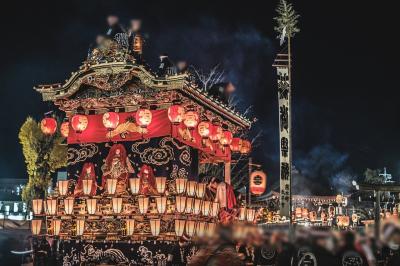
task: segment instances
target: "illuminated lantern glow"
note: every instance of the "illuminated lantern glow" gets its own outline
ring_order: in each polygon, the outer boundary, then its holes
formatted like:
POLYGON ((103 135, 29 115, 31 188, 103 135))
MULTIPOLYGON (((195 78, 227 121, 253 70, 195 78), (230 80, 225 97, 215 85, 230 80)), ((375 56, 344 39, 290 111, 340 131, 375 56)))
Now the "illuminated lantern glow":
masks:
POLYGON ((176 192, 179 194, 181 194, 185 192, 186 188, 187 179, 185 178, 176 178, 175 181, 176 192))
POLYGON ((206 223, 204 222, 198 222, 196 226, 196 235, 199 237, 204 237, 205 235, 206 227, 206 223))
POLYGON ((53 135, 56 131, 57 127, 57 123, 56 119, 52 118, 43 118, 40 124, 41 130, 45 135, 53 135))
POLYGON ((78 133, 78 134, 83 132, 87 128, 88 124, 88 117, 84 115, 78 114, 77 114, 73 116, 71 120, 71 125, 75 132, 78 133))
POLYGON ((67 194, 68 190, 69 181, 67 180, 59 180, 57 183, 58 191, 61 196, 65 196, 67 194))
POLYGON ((47 199, 46 202, 46 213, 49 215, 55 215, 57 211, 57 200, 55 199, 47 199))
POLYGON ((209 136, 210 140, 215 143, 219 142, 223 132, 221 127, 220 126, 216 124, 212 124, 209 136))
POLYGON ((249 154, 251 151, 251 145, 250 141, 246 140, 242 140, 242 144, 240 149, 240 153, 243 154, 249 154))
POLYGON ((196 189, 196 196, 199 198, 203 198, 205 194, 207 184, 205 183, 198 183, 196 189))
POLYGON ((187 111, 184 116, 184 118, 183 122, 186 127, 191 130, 195 128, 197 125, 199 121, 199 115, 194 111, 187 111))
POLYGON ((186 220, 180 220, 176 219, 175 222, 175 232, 176 236, 182 236, 184 232, 186 220))
POLYGON ((34 215, 38 215, 42 213, 43 205, 43 200, 41 199, 33 199, 32 202, 32 207, 34 215))
POLYGON ((204 216, 208 216, 210 214, 211 206, 212 202, 210 201, 203 201, 202 208, 202 213, 204 216))
POLYGON ((140 197, 138 198, 139 210, 141 214, 146 214, 148 209, 149 203, 149 198, 147 197, 140 197))
POLYGON ((241 207, 239 213, 239 220, 243 221, 246 220, 246 209, 245 207, 241 207))
POLYGON ((107 188, 107 193, 111 195, 115 194, 116 190, 117 182, 118 181, 117 178, 108 178, 106 182, 107 188))
POLYGON ((301 218, 302 216, 302 208, 298 207, 295 209, 295 217, 297 218, 301 218))
POLYGON ((187 196, 186 203, 185 213, 190 214, 192 211, 194 200, 194 198, 188 197, 187 196))
POLYGON ((131 193, 134 195, 138 194, 140 190, 140 179, 138 178, 130 178, 129 181, 131 193))
POLYGON ((315 222, 317 218, 316 212, 314 211, 312 211, 309 213, 310 221, 315 222))
POLYGON ((164 194, 166 187, 166 177, 156 177, 155 179, 156 185, 156 189, 158 193, 163 194, 164 194))
POLYGON ((226 130, 225 129, 222 133, 221 137, 219 141, 220 141, 221 145, 225 146, 225 147, 230 145, 232 141, 233 137, 232 133, 230 131, 226 130))
POLYGON ((60 131, 61 135, 65 138, 68 138, 69 134, 69 122, 65 121, 67 122, 63 122, 60 127, 60 131))
POLYGON ((113 211, 115 214, 119 214, 121 212, 122 208, 122 202, 123 204, 122 198, 118 197, 114 197, 113 199, 112 197, 112 205, 113 211))
POLYGON ((84 231, 85 224, 85 220, 81 219, 77 219, 76 222, 76 235, 79 236, 83 235, 84 231))
POLYGON ((192 212, 194 215, 198 215, 200 213, 202 205, 202 200, 200 199, 196 199, 198 198, 194 199, 193 205, 192 212))
POLYGON ((196 222, 192 220, 188 220, 187 222, 186 220, 186 230, 185 230, 187 235, 190 237, 192 237, 194 235, 196 227, 196 222))
POLYGON ((96 211, 97 201, 96 199, 86 199, 86 205, 88 214, 92 215, 95 214, 96 211))
POLYGON ((212 203, 211 216, 213 217, 217 217, 219 212, 219 204, 218 202, 214 202, 212 203))
POLYGON ((115 129, 119 124, 119 114, 115 112, 106 112, 108 113, 104 113, 102 119, 103 124, 106 129, 110 130, 110 131, 115 129))
POLYGON ((186 205, 186 197, 184 196, 176 196, 175 198, 176 202, 175 204, 175 208, 178 213, 183 213, 185 211, 186 205))
POLYGON ((138 109, 135 115, 136 123, 142 128, 146 128, 151 124, 152 120, 152 111, 146 108, 141 108, 139 109, 138 109))
POLYGON ((231 143, 230 146, 231 151, 237 153, 235 152, 240 152, 242 144, 242 139, 240 138, 233 138, 231 143))
POLYGON ((249 222, 253 222, 255 217, 255 210, 253 209, 247 209, 247 221, 249 222))
POLYGON ((133 235, 135 227, 135 220, 133 219, 127 219, 126 221, 126 225, 127 235, 133 235))
POLYGON ((173 125, 178 125, 183 121, 184 117, 184 109, 181 105, 175 104, 173 105, 171 105, 168 109, 168 117, 170 121, 173 125))
POLYGON ((74 203, 74 198, 66 198, 68 199, 64 199, 64 208, 65 214, 70 215, 73 213, 74 203))
POLYGON ((165 213, 167 200, 167 197, 163 196, 159 197, 156 197, 156 201, 157 209, 158 213, 161 214, 165 213))
POLYGON ((197 184, 197 182, 195 181, 188 181, 187 184, 186 190, 186 194, 191 197, 194 197, 196 192, 197 184))
POLYGON ((160 223, 161 223, 160 219, 151 219, 150 222, 150 226, 151 232, 153 236, 158 236, 160 232, 160 223))
POLYGON ((303 208, 302 211, 302 218, 304 219, 308 219, 309 217, 309 212, 307 208, 303 208))
POLYGON ((57 219, 53 220, 52 221, 52 227, 53 235, 54 235, 58 236, 60 232, 61 226, 61 220, 57 219))
POLYGON ((31 230, 33 235, 39 235, 41 230, 42 222, 42 220, 37 219, 33 219, 31 222, 31 230))
POLYGON ((91 191, 93 181, 92 179, 82 179, 82 187, 83 193, 84 195, 88 195, 92 192, 91 191))
POLYGON ((214 223, 207 223, 206 231, 206 235, 209 237, 212 237, 214 235, 216 227, 216 224, 214 223))
POLYGON ((267 180, 266 173, 262 171, 255 171, 251 173, 250 178, 250 191, 253 195, 257 195, 257 196, 261 195, 265 192, 267 180))
POLYGON ((211 126, 212 126, 210 122, 207 121, 203 121, 199 123, 197 129, 198 127, 198 132, 200 136, 204 139, 206 139, 208 138, 210 134, 211 126))

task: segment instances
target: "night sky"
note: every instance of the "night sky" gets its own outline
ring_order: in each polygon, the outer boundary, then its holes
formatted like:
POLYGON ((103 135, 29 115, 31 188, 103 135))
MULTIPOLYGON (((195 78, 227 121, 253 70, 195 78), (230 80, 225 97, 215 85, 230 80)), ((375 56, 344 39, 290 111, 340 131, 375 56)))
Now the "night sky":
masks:
MULTIPOLYGON (((255 161, 264 164, 263 168, 269 175, 270 189, 279 176, 278 115, 275 73, 271 66, 275 55, 281 49, 273 29, 273 18, 277 1, 241 1, 237 3, 225 1, 69 1, 12 1, 1 17, 0 126, 0 178, 27 178, 21 148, 17 136, 19 128, 29 114, 39 120, 53 107, 49 104, 42 102, 39 94, 32 89, 33 85, 62 82, 71 75, 85 58, 89 45, 98 33, 106 33, 105 17, 111 13, 119 15, 123 23, 127 24, 130 18, 143 18, 143 30, 147 35, 147 45, 144 52, 146 61, 155 68, 158 62, 158 55, 165 52, 175 61, 183 59, 200 68, 206 70, 219 63, 227 78, 237 86, 238 108, 243 110, 250 105, 254 106, 252 116, 259 118, 253 129, 254 135, 262 129, 263 135, 254 154, 255 161)), ((294 1, 295 8, 300 14, 300 32, 293 41, 294 57, 293 79, 294 129, 294 163, 304 176, 299 179, 301 184, 313 183, 306 188, 313 193, 328 193, 334 190, 341 190, 352 178, 360 178, 365 168, 387 168, 395 177, 400 176, 399 143, 400 129, 397 75, 393 73, 398 67, 398 47, 395 9, 389 6, 366 1, 294 1)), ((305 186, 299 186, 295 190, 306 192, 305 186)))

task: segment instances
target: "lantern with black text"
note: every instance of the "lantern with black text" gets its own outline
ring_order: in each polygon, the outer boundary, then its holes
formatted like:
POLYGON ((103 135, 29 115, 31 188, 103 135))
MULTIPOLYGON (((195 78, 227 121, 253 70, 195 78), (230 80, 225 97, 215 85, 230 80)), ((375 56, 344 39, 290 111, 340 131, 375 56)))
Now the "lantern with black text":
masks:
POLYGON ((57 123, 56 119, 52 118, 43 118, 40 125, 41 127, 41 131, 46 135, 53 135, 56 131, 57 127, 57 123))
POLYGON ((215 143, 219 142, 223 132, 221 127, 217 124, 212 124, 209 135, 210 140, 215 143))
POLYGON ((199 114, 198 116, 197 112, 190 110, 185 113, 183 122, 186 127, 191 130, 195 128, 197 125, 199 121, 199 114))
POLYGON ((31 230, 33 235, 39 235, 41 230, 42 222, 42 220, 36 219, 35 219, 31 221, 31 230))
POLYGON ((253 222, 255 217, 255 210, 253 209, 247 209, 246 214, 247 214, 247 218, 246 216, 248 222, 253 222))
POLYGON ((55 220, 52 220, 52 227, 53 235, 54 235, 58 236, 61 228, 61 220, 57 219, 53 219, 55 220))
POLYGON ((55 199, 47 199, 46 202, 46 213, 49 215, 55 215, 57 211, 57 200, 55 199))
POLYGON ((176 178, 175 181, 176 192, 179 194, 181 194, 185 192, 186 188, 187 179, 185 178, 176 178))
POLYGON ((41 214, 43 207, 43 200, 41 199, 33 199, 32 202, 32 207, 34 215, 38 215, 41 214))
POLYGON ((246 140, 242 140, 242 144, 240 149, 240 153, 243 154, 249 154, 251 150, 251 145, 250 141, 246 140))
POLYGON ((189 197, 193 197, 195 194, 197 186, 197 182, 195 181, 188 181, 187 184, 186 192, 189 197))
POLYGON ((118 126, 119 122, 119 117, 118 113, 114 112, 108 112, 103 114, 102 120, 104 127, 108 129, 109 131, 113 130, 118 126))
POLYGON ((58 191, 61 196, 65 196, 67 194, 68 190, 69 181, 67 180, 59 180, 57 183, 58 191))
POLYGON ((89 122, 87 116, 79 114, 77 114, 73 116, 71 120, 71 125, 75 132, 78 133, 82 133, 87 127, 89 122))
POLYGON ((198 215, 200 213, 202 205, 202 200, 197 198, 195 199, 194 200, 192 210, 192 212, 194 215, 198 215))
POLYGON ((202 213, 204 216, 208 216, 210 214, 211 206, 211 201, 203 201, 202 208, 202 213))
POLYGON ((73 213, 74 203, 74 198, 66 198, 68 199, 64 199, 64 208, 65 214, 70 215, 73 213))
POLYGON ((150 222, 150 226, 151 232, 153 236, 158 236, 160 232, 160 226, 161 222, 160 219, 151 219, 150 222))
POLYGON ((144 108, 139 108, 136 113, 135 116, 136 122, 140 127, 145 128, 146 128, 151 124, 152 120, 152 113, 150 109, 144 108))
POLYGON ((203 198, 205 193, 207 184, 205 183, 198 183, 196 187, 196 196, 199 198, 203 198))
POLYGON ((126 225, 127 235, 132 235, 134 233, 135 225, 135 220, 133 219, 127 219, 126 221, 126 225))
POLYGON ((76 235, 78 236, 82 236, 84 232, 85 222, 85 220, 83 219, 77 219, 76 222, 76 235))
POLYGON ((230 143, 230 148, 232 152, 240 152, 242 144, 242 139, 240 138, 233 138, 231 144, 230 143))
POLYGON ((182 236, 184 232, 186 220, 177 220, 179 219, 175 220, 175 232, 176 236, 182 236))
POLYGON ((183 213, 185 211, 186 205, 186 197, 184 196, 176 196, 175 199, 176 200, 175 204, 175 208, 178 213, 183 213))
POLYGON ((156 189, 158 193, 163 194, 164 194, 166 187, 166 177, 156 177, 155 179, 156 185, 156 189))
POLYGON ((70 122, 66 121, 62 123, 60 127, 60 132, 63 137, 67 138, 69 135, 69 123, 70 122))
POLYGON ((192 220, 188 220, 187 222, 186 220, 186 230, 185 230, 187 235, 190 237, 192 237, 194 235, 196 227, 196 222, 192 220))
POLYGON ((250 178, 250 192, 254 195, 261 195, 265 192, 266 188, 266 174, 262 171, 255 171, 251 173, 250 178))
POLYGON ((203 121, 198 124, 198 132, 200 136, 204 139, 207 139, 209 137, 210 133, 211 123, 208 121, 203 121))
POLYGON ((185 213, 190 214, 192 211, 194 200, 195 199, 191 197, 187 197, 186 202, 186 204, 185 213))
POLYGON ((230 145, 232 141, 233 135, 232 137, 232 133, 228 130, 224 130, 222 133, 220 140, 221 145, 225 146, 225 147, 230 145))
POLYGON ((135 195, 139 193, 140 189, 140 178, 130 178, 129 181, 130 189, 132 194, 135 195))
POLYGON ((86 205, 88 214, 92 215, 95 214, 97 205, 97 200, 95 199, 86 199, 86 205))
POLYGON ((181 105, 177 104, 173 104, 175 105, 171 105, 168 109, 168 117, 170 121, 173 125, 178 125, 183 121, 184 117, 184 109, 181 105))

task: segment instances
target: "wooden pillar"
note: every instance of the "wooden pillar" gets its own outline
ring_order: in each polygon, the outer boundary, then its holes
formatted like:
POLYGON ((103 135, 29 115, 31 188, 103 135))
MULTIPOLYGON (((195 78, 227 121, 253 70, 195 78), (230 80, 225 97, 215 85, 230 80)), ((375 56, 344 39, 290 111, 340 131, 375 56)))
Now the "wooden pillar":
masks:
POLYGON ((231 184, 231 163, 232 162, 228 161, 224 163, 224 169, 225 183, 230 184, 231 184))

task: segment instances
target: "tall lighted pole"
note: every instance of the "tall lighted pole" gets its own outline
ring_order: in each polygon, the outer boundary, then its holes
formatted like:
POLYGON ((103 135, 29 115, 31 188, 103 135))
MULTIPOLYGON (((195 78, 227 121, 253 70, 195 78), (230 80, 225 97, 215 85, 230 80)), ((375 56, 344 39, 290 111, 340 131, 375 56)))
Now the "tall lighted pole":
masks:
POLYGON ((281 0, 276 10, 278 15, 274 19, 277 24, 275 28, 281 45, 287 40, 287 49, 283 49, 284 52, 278 53, 273 66, 277 69, 278 94, 279 110, 280 150, 280 215, 288 217, 291 223, 291 208, 292 204, 291 194, 292 162, 292 142, 291 107, 292 102, 291 95, 292 88, 291 69, 292 64, 291 60, 291 39, 301 30, 297 27, 299 15, 295 12, 292 5, 285 0, 281 0))

